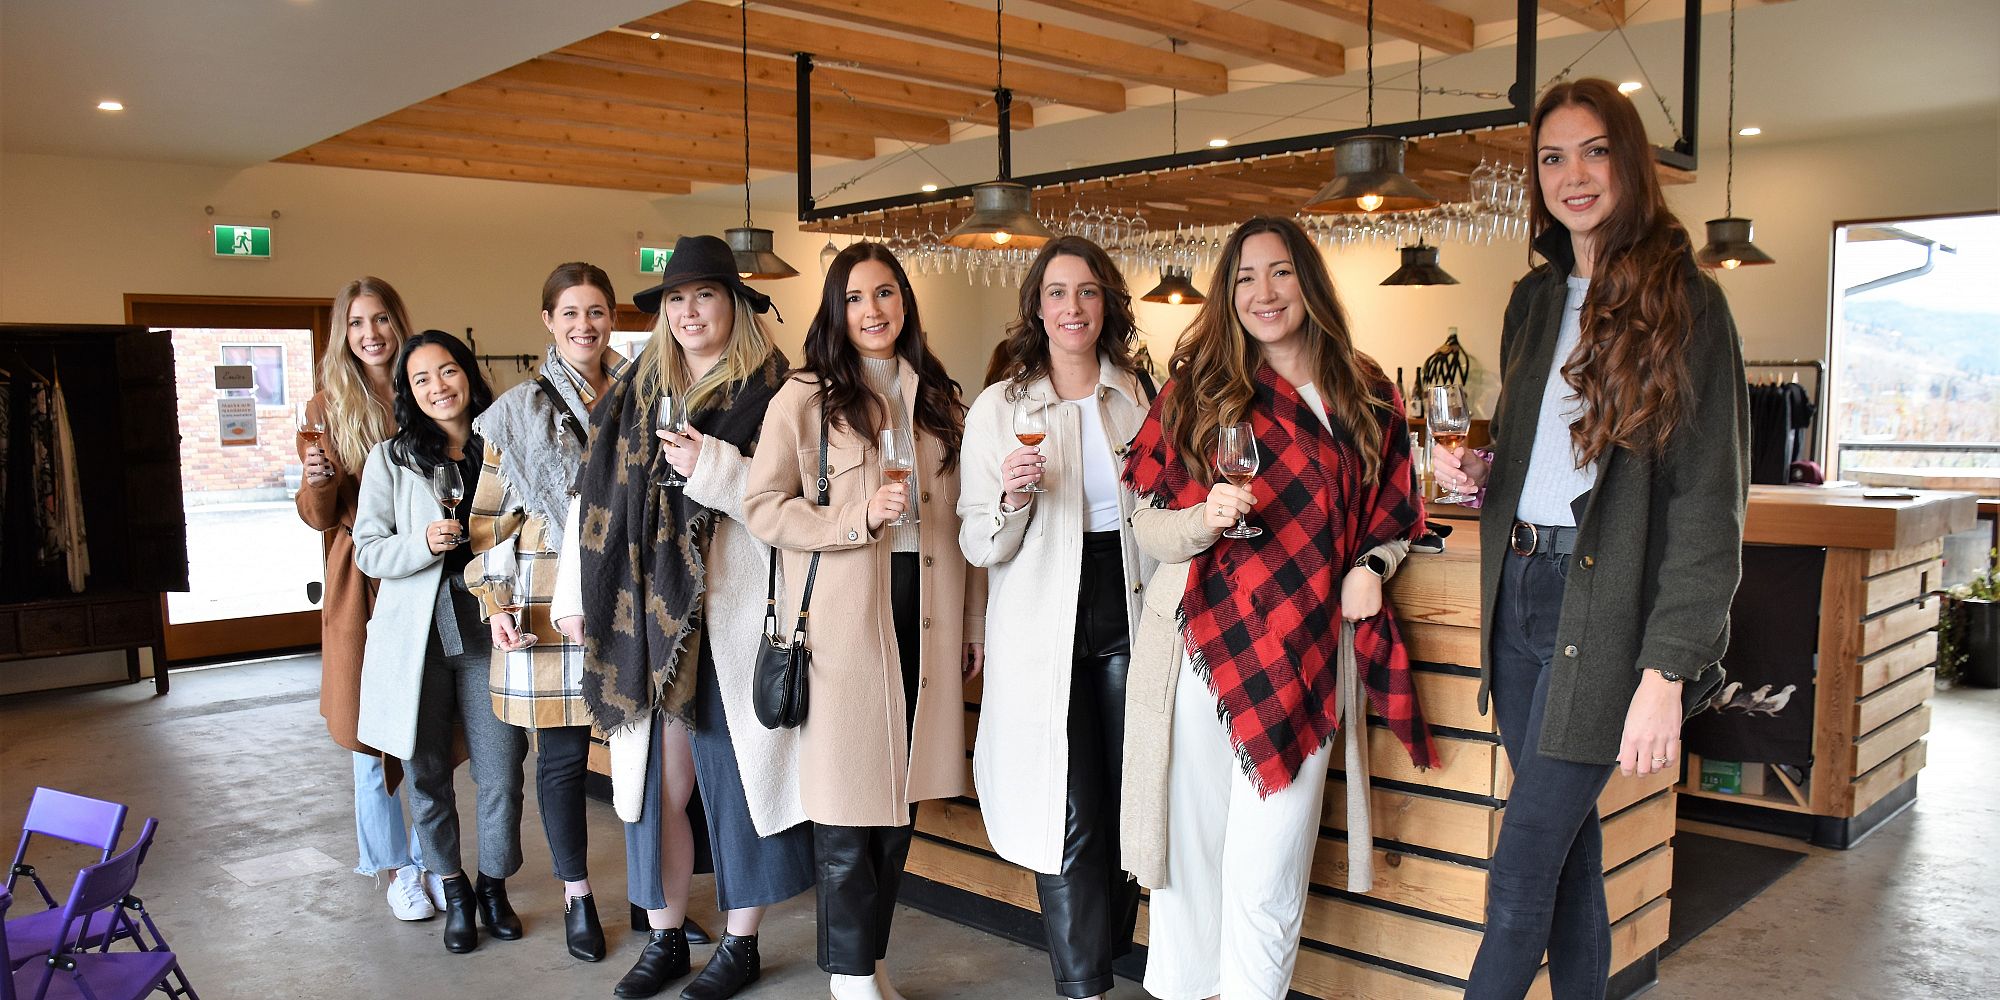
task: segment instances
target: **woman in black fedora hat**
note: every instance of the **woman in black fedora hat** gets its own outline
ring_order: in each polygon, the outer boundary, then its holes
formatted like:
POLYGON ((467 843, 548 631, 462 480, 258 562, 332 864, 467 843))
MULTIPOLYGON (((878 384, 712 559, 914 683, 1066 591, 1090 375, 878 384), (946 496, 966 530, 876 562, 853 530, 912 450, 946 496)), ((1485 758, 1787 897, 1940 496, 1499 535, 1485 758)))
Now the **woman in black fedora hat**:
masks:
POLYGON ((767 407, 789 368, 760 319, 771 302, 739 279, 732 251, 716 236, 680 238, 658 285, 635 295, 637 306, 658 316, 651 339, 593 414, 590 447, 578 477, 552 617, 585 647, 584 699, 611 747, 614 804, 627 825, 628 888, 653 927, 646 948, 614 992, 621 997, 651 997, 691 968, 682 930, 694 860, 684 805, 698 782, 714 855, 718 901, 728 927, 705 969, 681 994, 685 1000, 719 1000, 737 994, 760 976, 756 934, 765 908, 813 886, 811 839, 798 793, 796 733, 759 726, 749 700, 766 593, 769 553, 743 526, 743 500, 750 457, 767 407))

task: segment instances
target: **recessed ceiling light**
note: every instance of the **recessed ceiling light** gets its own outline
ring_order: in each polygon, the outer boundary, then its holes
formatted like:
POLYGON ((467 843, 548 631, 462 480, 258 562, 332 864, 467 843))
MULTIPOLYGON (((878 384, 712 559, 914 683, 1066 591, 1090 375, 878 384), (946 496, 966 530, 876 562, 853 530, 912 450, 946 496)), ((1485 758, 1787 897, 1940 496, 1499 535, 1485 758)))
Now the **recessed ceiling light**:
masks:
POLYGON ((1618 85, 1619 92, 1623 94, 1629 95, 1643 89, 1643 83, 1636 81, 1626 81, 1618 85))
POLYGON ((921 191, 928 193, 934 192, 938 190, 938 185, 934 183, 926 183, 921 186, 921 191))
POLYGON ((105 100, 97 103, 96 107, 100 110, 105 111, 115 112, 124 110, 124 105, 120 102, 113 100, 105 100))
POLYGON ((1751 126, 1742 128, 1738 131, 1738 135, 1747 137, 1760 135, 1762 131, 1760 127, 1751 126))
POLYGON ((660 32, 655 31, 650 34, 650 40, 660 40, 662 36, 660 32))
POLYGON ((1213 138, 1208 141, 1208 146, 1212 148, 1222 148, 1226 147, 1230 144, 1230 140, 1226 138, 1213 138))

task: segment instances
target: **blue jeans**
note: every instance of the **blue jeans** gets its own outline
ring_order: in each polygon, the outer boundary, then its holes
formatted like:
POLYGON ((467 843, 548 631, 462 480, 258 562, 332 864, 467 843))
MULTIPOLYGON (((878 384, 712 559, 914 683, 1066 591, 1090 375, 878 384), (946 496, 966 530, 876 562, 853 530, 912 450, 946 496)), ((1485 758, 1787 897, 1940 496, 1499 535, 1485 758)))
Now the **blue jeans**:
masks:
POLYGON ((421 852, 415 839, 409 836, 404 821, 404 811, 398 795, 390 794, 385 787, 384 768, 380 757, 354 752, 353 763, 356 826, 359 854, 357 873, 372 876, 381 871, 413 865, 422 867, 421 852))
POLYGON ((1553 1000, 1603 1000, 1610 963, 1609 927, 1603 881, 1602 836, 1596 803, 1616 764, 1585 764, 1546 757, 1538 751, 1556 635, 1570 557, 1542 554, 1524 557, 1510 552, 1505 558, 1491 633, 1491 694, 1496 720, 1515 775, 1490 869, 1485 934, 1471 972, 1465 1000, 1520 1000, 1529 988, 1547 951, 1553 1000))

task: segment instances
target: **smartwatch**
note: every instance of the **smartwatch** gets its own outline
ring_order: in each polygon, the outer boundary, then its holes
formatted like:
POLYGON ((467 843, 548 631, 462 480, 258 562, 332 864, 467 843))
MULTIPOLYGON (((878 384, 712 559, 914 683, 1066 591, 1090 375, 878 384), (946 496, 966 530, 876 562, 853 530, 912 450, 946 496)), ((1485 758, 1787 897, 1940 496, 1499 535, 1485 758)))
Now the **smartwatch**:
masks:
POLYGON ((1379 578, 1385 579, 1390 569, 1388 562, 1381 556, 1371 552, 1355 563, 1357 567, 1365 568, 1379 578))
POLYGON ((1661 668, 1647 668, 1659 674, 1665 681, 1678 683, 1683 682, 1693 679, 1687 675, 1661 668))

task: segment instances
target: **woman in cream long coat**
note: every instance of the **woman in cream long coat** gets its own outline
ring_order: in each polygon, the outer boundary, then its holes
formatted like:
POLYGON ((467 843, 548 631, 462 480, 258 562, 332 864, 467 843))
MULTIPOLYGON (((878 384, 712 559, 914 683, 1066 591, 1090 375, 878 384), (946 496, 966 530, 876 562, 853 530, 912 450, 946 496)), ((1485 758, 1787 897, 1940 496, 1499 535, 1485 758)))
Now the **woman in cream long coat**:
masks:
POLYGON ((960 544, 970 564, 989 570, 988 624, 1002 641, 990 644, 974 758, 975 783, 989 839, 1001 857, 1034 870, 1058 993, 1076 1000, 1100 996, 1112 987, 1112 960, 1129 947, 1138 894, 1117 859, 1123 723, 1132 627, 1138 620, 1144 584, 1156 564, 1137 548, 1130 527, 1136 497, 1118 479, 1126 444, 1144 421, 1150 396, 1137 373, 1131 300, 1113 261, 1094 243, 1069 235, 1046 244, 1022 283, 1020 314, 1008 331, 1003 379, 983 391, 968 414, 963 461, 960 544), (1016 410, 1041 413, 1048 436, 1038 447, 1020 445, 1013 426, 1016 410), (1042 486, 1042 494, 1021 492, 1030 482, 1042 486))

